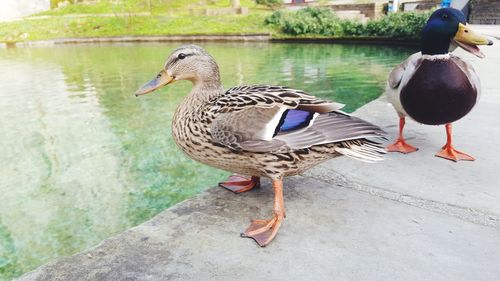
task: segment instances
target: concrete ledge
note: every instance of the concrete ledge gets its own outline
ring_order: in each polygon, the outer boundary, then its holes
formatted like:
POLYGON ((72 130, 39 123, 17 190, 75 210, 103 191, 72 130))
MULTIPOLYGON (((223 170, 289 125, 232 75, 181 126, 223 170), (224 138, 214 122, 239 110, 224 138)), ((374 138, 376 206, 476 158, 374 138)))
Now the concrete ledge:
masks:
POLYGON ((270 215, 272 189, 267 183, 261 189, 239 196, 218 188, 214 188, 194 198, 173 207, 146 223, 105 241, 93 249, 45 266, 20 278, 19 280, 330 280, 475 280, 497 280, 500 276, 500 253, 500 239, 498 230, 389 200, 351 189, 348 182, 341 181, 326 182, 307 177, 294 177, 286 181, 286 194, 287 218, 277 239, 268 248, 259 248, 253 241, 239 237, 239 231, 243 230, 251 217, 266 217, 270 215))
POLYGON ((181 35, 159 36, 122 36, 100 37, 64 38, 48 40, 43 40, 19 42, 13 42, 3 43, 8 47, 17 47, 46 46, 62 44, 77 44, 100 43, 131 43, 154 42, 196 42, 209 41, 232 42, 260 41, 264 42, 307 43, 335 43, 358 44, 383 45, 418 46, 419 42, 415 39, 384 38, 366 37, 338 38, 296 37, 273 38, 271 34, 264 34, 231 34, 227 35, 223 34, 203 35, 181 35))
MULTIPOLYGON (((478 161, 455 163, 433 157, 445 140, 443 128, 408 123, 406 134, 410 142, 419 147, 419 151, 409 155, 389 154, 386 161, 376 164, 361 163, 344 157, 334 159, 302 176, 288 178, 285 182, 285 201, 287 217, 277 238, 267 248, 260 248, 251 240, 238 237, 252 218, 266 218, 271 215, 272 189, 268 181, 260 188, 244 194, 236 195, 216 187, 174 206, 147 222, 104 241, 99 245, 85 252, 47 264, 23 276, 18 280, 493 280, 500 280, 500 179, 498 175, 497 161, 500 151, 497 140, 500 136, 496 118, 500 109, 500 86, 496 69, 500 63, 500 46, 497 40, 493 47, 483 49, 488 58, 480 60, 461 52, 457 54, 473 63, 483 82, 483 97, 476 109, 455 125, 455 141, 457 147, 475 156, 478 161)), ((382 97, 360 109, 356 114, 386 127, 391 137, 396 133, 397 115, 382 97)))
POLYGON ((480 274, 482 280, 497 280, 500 275, 500 256, 496 250, 500 248, 500 238, 497 230, 417 208, 379 198, 349 188, 350 183, 340 180, 329 182, 319 181, 309 177, 296 177, 286 181, 286 191, 287 219, 277 239, 267 248, 258 248, 253 241, 238 237, 239 231, 244 229, 250 217, 267 217, 271 206, 272 190, 267 183, 262 189, 238 196, 216 187, 164 212, 149 222, 106 240, 94 249, 45 266, 34 272, 24 276, 19 280, 258 280, 331 280, 334 275, 336 280, 474 280, 480 274))
POLYGON ((273 38, 269 39, 273 42, 302 43, 331 43, 352 44, 375 45, 386 45, 409 46, 419 46, 420 43, 418 39, 407 38, 403 39, 399 38, 368 37, 347 37, 343 38, 313 37, 285 37, 281 38, 273 38))
POLYGON ((231 34, 195 35, 182 35, 160 36, 122 36, 100 37, 65 38, 62 38, 50 40, 44 40, 20 42, 15 43, 18 46, 34 46, 53 45, 62 44, 95 43, 130 43, 153 42, 176 42, 217 41, 269 41, 272 35, 263 33, 264 34, 231 34))

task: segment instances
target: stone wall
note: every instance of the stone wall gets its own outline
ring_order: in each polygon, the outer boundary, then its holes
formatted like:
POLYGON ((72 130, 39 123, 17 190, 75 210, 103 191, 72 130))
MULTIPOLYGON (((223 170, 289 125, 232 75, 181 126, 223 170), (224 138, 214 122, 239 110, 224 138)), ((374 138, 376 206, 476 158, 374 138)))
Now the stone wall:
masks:
POLYGON ((469 22, 473 24, 493 24, 500 25, 500 1, 496 0, 476 0, 472 2, 470 8, 470 15, 469 22))
POLYGON ((420 11, 433 9, 434 8, 439 7, 439 6, 441 2, 440 0, 425 0, 423 1, 405 1, 401 4, 402 8, 403 11, 414 10, 420 11), (412 9, 407 9, 408 5, 412 7, 412 9))
POLYGON ((334 11, 359 11, 365 16, 371 19, 375 18, 379 16, 383 13, 383 3, 367 3, 365 4, 335 4, 327 6, 329 7, 334 11))

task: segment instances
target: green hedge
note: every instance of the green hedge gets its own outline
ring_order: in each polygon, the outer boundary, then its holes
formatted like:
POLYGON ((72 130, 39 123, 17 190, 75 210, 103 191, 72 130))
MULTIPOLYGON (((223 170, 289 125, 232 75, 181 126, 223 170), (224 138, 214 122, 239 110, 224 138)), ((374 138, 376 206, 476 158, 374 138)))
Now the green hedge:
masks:
POLYGON ((337 17, 331 9, 327 8, 317 8, 310 7, 293 12, 279 11, 273 13, 265 19, 266 24, 276 26, 282 33, 295 36, 300 35, 317 35, 335 37, 368 37, 405 38, 419 38, 422 29, 431 13, 429 12, 419 12, 397 13, 393 14, 369 21, 365 24, 351 20, 344 20, 337 17))

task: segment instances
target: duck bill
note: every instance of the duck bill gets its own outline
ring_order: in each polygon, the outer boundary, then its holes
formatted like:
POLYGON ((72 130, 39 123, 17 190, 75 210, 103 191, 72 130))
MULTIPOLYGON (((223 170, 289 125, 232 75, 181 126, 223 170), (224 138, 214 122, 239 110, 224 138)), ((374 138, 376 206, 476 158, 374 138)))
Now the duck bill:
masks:
POLYGON ((159 74, 152 80, 145 84, 141 87, 135 92, 135 96, 138 96, 147 94, 152 92, 164 86, 174 82, 175 81, 175 77, 170 76, 165 70, 161 70, 159 74))
POLYGON ((486 37, 481 35, 477 34, 470 29, 469 26, 459 23, 459 27, 457 32, 454 38, 453 38, 457 45, 480 58, 484 58, 485 56, 478 47, 478 45, 493 45, 493 41, 486 37))

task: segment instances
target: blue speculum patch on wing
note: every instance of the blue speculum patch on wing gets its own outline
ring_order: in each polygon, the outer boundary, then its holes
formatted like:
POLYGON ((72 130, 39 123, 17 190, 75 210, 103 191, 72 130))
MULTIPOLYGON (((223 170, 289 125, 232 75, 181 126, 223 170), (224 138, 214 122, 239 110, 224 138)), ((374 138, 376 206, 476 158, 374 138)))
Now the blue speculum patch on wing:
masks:
POLYGON ((314 115, 314 112, 311 112, 302 110, 298 110, 292 109, 294 110, 286 110, 283 114, 279 123, 276 129, 274 136, 280 132, 285 132, 300 129, 308 126, 314 115))

